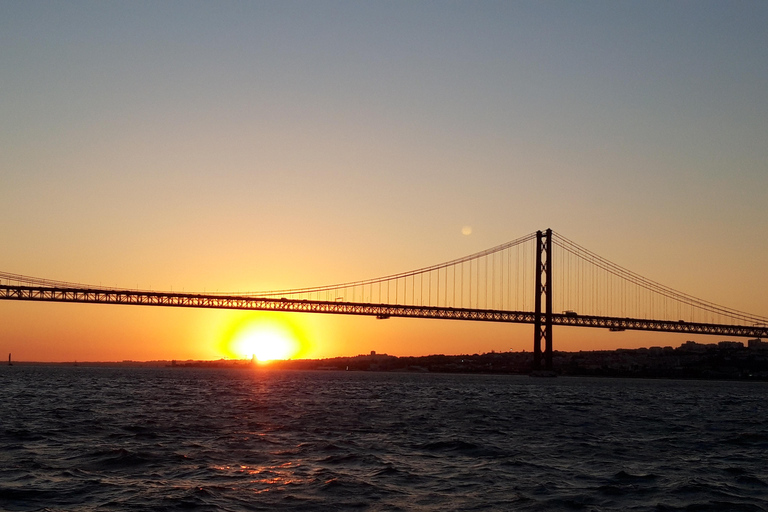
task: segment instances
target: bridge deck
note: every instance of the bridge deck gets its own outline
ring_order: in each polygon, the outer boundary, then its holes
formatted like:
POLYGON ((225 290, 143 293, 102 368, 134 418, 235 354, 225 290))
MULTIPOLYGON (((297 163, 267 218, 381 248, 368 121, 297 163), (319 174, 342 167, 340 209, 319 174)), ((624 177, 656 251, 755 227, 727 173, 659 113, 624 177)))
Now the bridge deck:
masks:
MULTIPOLYGON (((58 302, 204 308, 337 314, 374 316, 378 318, 398 317, 444 319, 534 324, 536 315, 532 312, 405 305, 381 304, 335 301, 303 300, 284 298, 263 298, 239 295, 197 294, 105 289, 90 289, 0 285, 0 300, 41 301, 58 302)), ((768 338, 768 326, 753 326, 698 323, 679 321, 611 317, 569 314, 552 314, 552 325, 588 327, 616 330, 637 330, 760 338, 768 338)))

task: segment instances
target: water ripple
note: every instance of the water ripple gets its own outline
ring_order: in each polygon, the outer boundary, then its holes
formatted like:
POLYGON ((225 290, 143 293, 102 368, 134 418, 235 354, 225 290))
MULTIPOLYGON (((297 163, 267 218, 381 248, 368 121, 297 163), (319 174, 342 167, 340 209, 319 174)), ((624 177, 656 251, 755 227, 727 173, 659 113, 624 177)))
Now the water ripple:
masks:
POLYGON ((695 382, 598 379, 531 379, 526 377, 334 372, 296 372, 149 368, 25 367, 0 368, 0 388, 5 396, 0 406, 0 510, 20 511, 109 510, 394 510, 768 510, 768 474, 764 462, 768 441, 768 387, 763 383, 695 382))

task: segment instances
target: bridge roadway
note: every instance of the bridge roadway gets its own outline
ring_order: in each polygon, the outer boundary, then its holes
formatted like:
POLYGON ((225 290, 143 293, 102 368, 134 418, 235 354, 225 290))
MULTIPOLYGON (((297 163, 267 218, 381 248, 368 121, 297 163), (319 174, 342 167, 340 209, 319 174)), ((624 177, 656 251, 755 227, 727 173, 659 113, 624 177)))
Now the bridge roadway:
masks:
MULTIPOLYGON (((382 304, 278 298, 263 298, 241 295, 199 294, 106 289, 43 287, 6 285, 0 285, 0 300, 41 301, 56 302, 135 305, 202 308, 360 315, 373 316, 382 319, 397 317, 467 320, 535 324, 535 313, 530 312, 424 306, 382 304)), ((768 338, 768 326, 760 325, 751 326, 701 323, 677 321, 608 317, 568 313, 570 314, 552 314, 552 325, 604 328, 617 331, 626 330, 654 331, 759 338, 768 338)))

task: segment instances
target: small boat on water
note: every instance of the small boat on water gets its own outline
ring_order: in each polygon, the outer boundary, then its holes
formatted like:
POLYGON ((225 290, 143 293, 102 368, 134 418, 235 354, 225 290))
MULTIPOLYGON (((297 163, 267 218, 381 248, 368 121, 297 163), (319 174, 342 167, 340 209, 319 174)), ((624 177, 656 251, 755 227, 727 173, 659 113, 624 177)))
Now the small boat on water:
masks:
POLYGON ((13 366, 11 358, 11 353, 9 353, 8 362, 8 366, 13 366))

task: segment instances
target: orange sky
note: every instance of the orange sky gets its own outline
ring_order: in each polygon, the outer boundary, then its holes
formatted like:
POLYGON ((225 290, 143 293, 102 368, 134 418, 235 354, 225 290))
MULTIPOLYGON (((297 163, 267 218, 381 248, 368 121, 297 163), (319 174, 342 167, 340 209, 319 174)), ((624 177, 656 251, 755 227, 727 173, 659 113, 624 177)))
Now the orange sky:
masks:
MULTIPOLYGON (((0 5, 0 249, 0 271, 94 285, 174 291, 249 291, 322 285, 391 275, 461 257, 549 227, 592 251, 650 279, 707 300, 760 315, 768 315, 768 224, 764 196, 768 186, 768 101, 765 94, 768 7, 763 3, 661 3, 481 2, 450 4, 397 2, 161 3, 16 2, 0 5)), ((25 361, 205 359, 236 356, 226 340, 235 326, 269 314, 143 307, 0 302, 0 351, 25 361)), ((300 357, 324 357, 376 351, 402 355, 532 349, 532 327, 446 321, 287 314, 274 316, 301 339, 300 357)), ((688 339, 715 343, 718 338, 555 328, 555 348, 568 350, 680 344, 688 339)))

